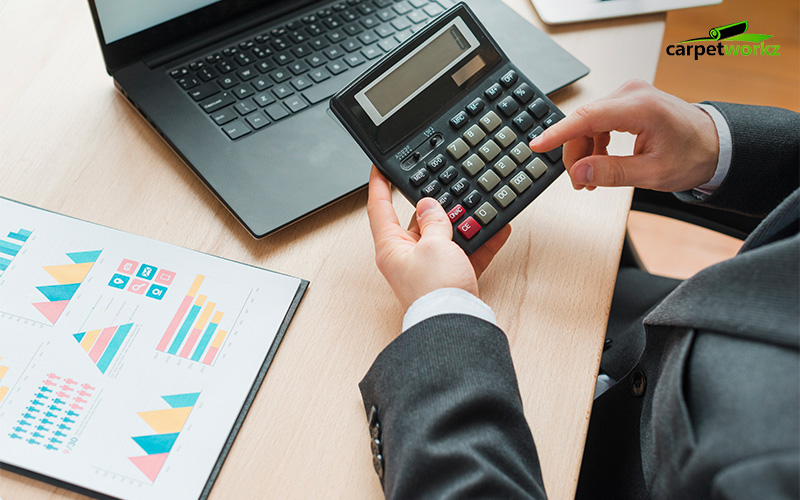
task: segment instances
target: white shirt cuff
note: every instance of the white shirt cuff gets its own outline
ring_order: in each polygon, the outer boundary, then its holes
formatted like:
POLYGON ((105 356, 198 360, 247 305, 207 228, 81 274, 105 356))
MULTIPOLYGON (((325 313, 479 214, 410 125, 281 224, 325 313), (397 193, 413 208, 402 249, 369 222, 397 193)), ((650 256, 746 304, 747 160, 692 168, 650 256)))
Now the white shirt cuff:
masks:
POLYGON ((718 109, 710 105, 704 104, 696 104, 694 105, 706 112, 712 119, 717 129, 720 149, 716 170, 714 175, 710 181, 694 189, 696 195, 702 198, 709 196, 719 187, 727 176, 730 167, 732 155, 732 138, 730 129, 728 123, 718 109))
POLYGON ((413 326, 435 316, 447 314, 460 314, 469 315, 488 322, 497 326, 495 314, 489 306, 469 292, 456 288, 441 288, 418 299, 410 306, 403 319, 402 331, 404 332, 413 326))

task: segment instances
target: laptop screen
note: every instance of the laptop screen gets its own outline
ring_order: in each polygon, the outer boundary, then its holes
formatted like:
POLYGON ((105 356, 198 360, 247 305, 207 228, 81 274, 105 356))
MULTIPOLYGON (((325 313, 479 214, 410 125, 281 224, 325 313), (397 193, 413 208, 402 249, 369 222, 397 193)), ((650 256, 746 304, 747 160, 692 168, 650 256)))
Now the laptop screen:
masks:
POLYGON ((98 15, 106 43, 111 43, 207 6, 219 0, 128 0, 124 1, 116 0, 95 0, 98 15))

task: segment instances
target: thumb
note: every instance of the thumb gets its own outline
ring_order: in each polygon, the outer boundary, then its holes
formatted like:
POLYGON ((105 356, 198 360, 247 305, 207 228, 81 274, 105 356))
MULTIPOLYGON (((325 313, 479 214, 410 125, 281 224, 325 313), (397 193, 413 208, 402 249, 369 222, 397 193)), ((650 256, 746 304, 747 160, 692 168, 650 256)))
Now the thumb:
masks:
POLYGON ((638 155, 624 157, 599 155, 586 157, 576 162, 569 170, 569 174, 572 180, 576 185, 613 187, 620 186, 629 186, 644 187, 648 179, 652 179, 652 162, 638 155))
POLYGON ((417 218, 421 234, 421 238, 425 239, 436 238, 451 240, 453 235, 451 222, 443 208, 434 198, 423 198, 417 205, 417 218))

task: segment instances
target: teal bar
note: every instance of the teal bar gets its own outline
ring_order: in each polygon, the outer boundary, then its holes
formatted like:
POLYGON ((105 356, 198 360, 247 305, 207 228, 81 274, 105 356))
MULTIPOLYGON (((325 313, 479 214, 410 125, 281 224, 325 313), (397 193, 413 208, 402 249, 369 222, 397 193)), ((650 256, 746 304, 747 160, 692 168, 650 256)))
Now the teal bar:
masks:
POLYGON ((169 434, 162 434, 145 436, 133 437, 132 439, 149 455, 165 453, 170 452, 180 433, 171 433, 169 434))
POLYGON ((5 270, 6 270, 11 263, 11 261, 6 259, 0 258, 0 270, 4 271, 5 270))
POLYGON ((19 251, 22 247, 19 245, 9 242, 0 240, 0 252, 12 256, 16 256, 19 251))
POLYGON ((202 306, 194 305, 190 311, 185 321, 167 352, 170 354, 177 354, 179 348, 185 338, 201 309, 202 306))
POLYGON ((77 291, 81 283, 74 283, 76 284, 41 286, 36 288, 50 301, 54 302, 67 300, 71 300, 74 295, 77 291))
POLYGON ((103 250, 99 250, 97 251, 83 252, 67 253, 67 256, 76 264, 92 263, 96 262, 103 250))
POLYGON ((127 324, 119 327, 97 363, 98 369, 104 374, 126 338, 131 329, 134 324, 127 324))
POLYGON ((200 395, 198 391, 197 393, 192 393, 182 394, 167 396, 162 396, 162 399, 168 403, 172 408, 176 408, 193 407, 200 395))
POLYGON ((14 233, 9 233, 8 236, 9 238, 24 242, 26 242, 31 233, 27 231, 23 230, 18 231, 20 232, 14 233))
POLYGON ((199 361, 201 357, 212 337, 218 326, 217 324, 211 323, 207 328, 199 343, 190 359, 193 361, 199 361))

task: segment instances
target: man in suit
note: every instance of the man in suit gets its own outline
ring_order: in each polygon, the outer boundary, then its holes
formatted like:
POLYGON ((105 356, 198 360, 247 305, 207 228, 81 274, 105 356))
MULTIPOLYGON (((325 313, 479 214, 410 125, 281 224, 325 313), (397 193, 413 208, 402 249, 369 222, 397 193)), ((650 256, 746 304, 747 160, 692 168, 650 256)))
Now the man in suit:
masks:
MULTIPOLYGON (((541 153, 564 143, 564 163, 576 189, 626 185, 673 192, 687 202, 764 217, 735 258, 705 270, 683 282, 657 277, 633 268, 620 269, 607 334, 614 342, 601 361, 601 374, 612 386, 595 400, 578 488, 577 498, 771 499, 800 497, 800 318, 799 309, 800 215, 800 117, 791 111, 718 103, 691 105, 640 82, 629 82, 607 98, 583 107, 538 137, 530 146, 541 153), (638 135, 633 156, 609 157, 606 150, 613 129, 638 135)), ((381 353, 360 385, 370 425, 374 463, 388 498, 545 498, 536 449, 524 415, 506 337, 496 325, 492 310, 480 300, 477 279, 510 235, 507 227, 469 258, 451 240, 452 228, 443 209, 432 198, 419 201, 416 220, 408 231, 401 228, 392 207, 389 183, 373 168, 368 207, 378 266, 406 310, 402 334, 381 353)))

